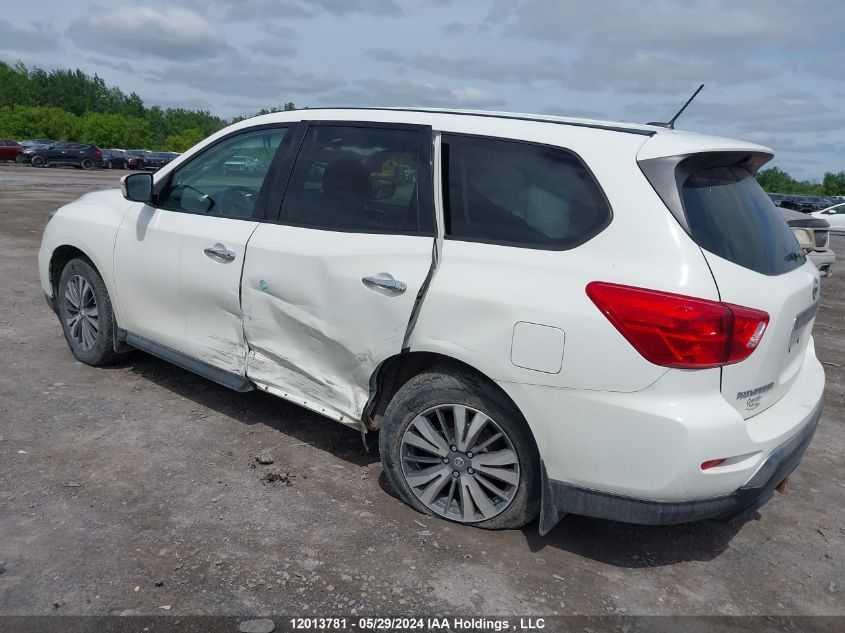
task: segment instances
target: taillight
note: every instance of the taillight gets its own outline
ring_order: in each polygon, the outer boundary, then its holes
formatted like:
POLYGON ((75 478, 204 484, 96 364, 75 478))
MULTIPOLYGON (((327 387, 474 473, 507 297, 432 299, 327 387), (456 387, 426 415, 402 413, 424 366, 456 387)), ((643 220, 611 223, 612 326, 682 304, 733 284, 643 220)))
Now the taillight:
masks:
POLYGON ((644 358, 657 365, 679 368, 701 368, 716 367, 741 361, 750 355, 758 345, 769 322, 769 315, 765 312, 740 306, 654 290, 602 282, 592 282, 585 287, 587 294, 605 316, 644 358))
POLYGON ((100 157, 102 156, 102 151, 98 149, 94 151, 95 155, 95 156, 100 157))

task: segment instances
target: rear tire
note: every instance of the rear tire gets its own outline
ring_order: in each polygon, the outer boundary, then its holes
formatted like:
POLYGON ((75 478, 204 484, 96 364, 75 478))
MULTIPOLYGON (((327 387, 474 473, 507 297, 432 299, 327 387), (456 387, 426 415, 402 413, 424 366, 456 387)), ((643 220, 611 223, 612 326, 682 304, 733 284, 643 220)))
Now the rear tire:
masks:
POLYGON ((114 316, 109 295, 101 276, 87 259, 77 258, 69 261, 63 271, 58 285, 56 301, 60 322, 67 342, 74 356, 83 363, 94 366, 100 366, 114 363, 120 357, 114 350, 114 316))
POLYGON ((83 170, 92 170, 94 167, 94 161, 89 158, 85 158, 81 161, 80 165, 83 170))
POLYGON ((403 501, 419 512, 486 529, 511 529, 521 527, 535 518, 539 511, 540 480, 538 451, 527 424, 511 402, 484 379, 468 371, 452 368, 434 368, 414 377, 400 388, 386 409, 379 440, 382 463, 387 479, 403 501))

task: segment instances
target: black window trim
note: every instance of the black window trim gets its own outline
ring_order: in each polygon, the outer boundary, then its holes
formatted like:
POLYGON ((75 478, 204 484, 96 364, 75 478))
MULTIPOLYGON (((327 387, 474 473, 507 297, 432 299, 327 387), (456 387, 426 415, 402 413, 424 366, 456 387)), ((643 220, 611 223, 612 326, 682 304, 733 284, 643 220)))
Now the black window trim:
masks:
POLYGON ((273 199, 271 195, 276 181, 280 176, 281 168, 290 152, 291 140, 300 123, 294 121, 264 124, 247 127, 235 130, 219 138, 201 150, 191 155, 186 161, 170 171, 164 179, 155 185, 151 206, 158 209, 202 217, 210 217, 253 222, 265 222, 273 199), (251 217, 210 216, 206 214, 189 211, 164 205, 160 201, 162 194, 170 188, 175 173, 218 145, 233 138, 258 131, 273 129, 288 129, 278 148, 263 182, 251 217))
POLYGON ((535 250, 558 252, 568 251, 577 248, 590 241, 607 229, 614 219, 614 210, 601 184, 585 160, 574 150, 558 145, 531 141, 517 138, 486 135, 450 132, 441 132, 441 175, 443 199, 444 223, 444 240, 496 245, 535 250), (447 229, 451 229, 449 190, 449 176, 448 172, 449 162, 447 139, 452 136, 457 137, 509 142, 534 146, 567 153, 574 157, 592 180, 606 205, 608 212, 606 221, 591 232, 586 233, 577 241, 565 246, 540 245, 533 243, 528 243, 505 240, 496 240, 485 238, 458 237, 449 235, 447 229))
POLYGON ((434 207, 433 186, 433 132, 431 126, 422 124, 379 122, 352 120, 301 120, 293 141, 295 149, 289 153, 289 160, 283 168, 283 186, 274 191, 275 211, 266 221, 270 223, 293 227, 341 233, 436 237, 437 223, 434 207), (282 207, 292 175, 294 166, 302 151, 302 147, 308 131, 311 127, 354 127, 377 129, 417 131, 418 135, 418 145, 419 159, 417 179, 418 213, 429 213, 432 231, 398 231, 391 229, 380 230, 374 229, 353 229, 312 225, 288 221, 282 215, 282 207))

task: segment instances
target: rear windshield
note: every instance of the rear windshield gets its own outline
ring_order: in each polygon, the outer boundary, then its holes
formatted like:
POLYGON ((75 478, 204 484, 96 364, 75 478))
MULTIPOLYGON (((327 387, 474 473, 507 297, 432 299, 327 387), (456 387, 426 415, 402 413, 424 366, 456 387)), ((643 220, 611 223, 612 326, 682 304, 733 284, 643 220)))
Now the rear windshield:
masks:
POLYGON ((780 213, 749 171, 738 167, 711 167, 692 173, 684 183, 682 190, 683 204, 692 237, 699 246, 721 257, 744 267, 766 275, 779 275, 804 265, 805 257, 795 237, 780 213))

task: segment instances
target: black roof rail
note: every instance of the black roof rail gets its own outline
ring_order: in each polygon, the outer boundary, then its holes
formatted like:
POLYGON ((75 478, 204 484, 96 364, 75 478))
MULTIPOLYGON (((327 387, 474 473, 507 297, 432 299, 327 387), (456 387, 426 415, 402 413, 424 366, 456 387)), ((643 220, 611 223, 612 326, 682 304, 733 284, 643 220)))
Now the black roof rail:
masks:
POLYGON ((559 120, 505 113, 482 112, 401 107, 369 107, 339 106, 337 107, 324 107, 308 108, 304 110, 359 110, 393 112, 413 112, 431 114, 440 114, 482 117, 545 123, 611 131, 646 136, 653 136, 657 131, 631 127, 616 126, 609 124, 559 120))

